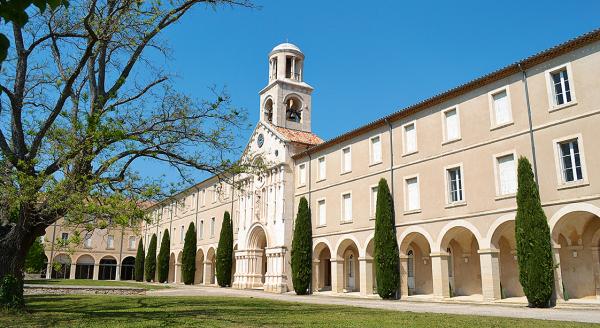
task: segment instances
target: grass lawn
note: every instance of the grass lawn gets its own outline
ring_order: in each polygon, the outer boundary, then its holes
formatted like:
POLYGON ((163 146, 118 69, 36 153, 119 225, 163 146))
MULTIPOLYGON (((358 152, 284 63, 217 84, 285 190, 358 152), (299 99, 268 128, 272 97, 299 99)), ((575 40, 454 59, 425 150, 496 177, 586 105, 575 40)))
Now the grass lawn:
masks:
POLYGON ((106 296, 41 295, 27 297, 29 314, 0 313, 0 327, 38 327, 43 326, 80 327, 105 327, 109 326, 144 327, 184 326, 193 327, 203 326, 216 327, 428 327, 512 327, 569 327, 592 326, 584 324, 505 318, 400 312, 350 307, 317 305, 283 302, 250 298, 202 297, 157 297, 135 296, 106 296))
POLYGON ((143 288, 147 290, 153 290, 157 289, 170 288, 166 285, 153 284, 141 283, 129 281, 120 281, 100 280, 78 279, 41 279, 39 280, 26 280, 24 284, 39 284, 56 285, 79 286, 92 286, 127 287, 132 287, 143 288))

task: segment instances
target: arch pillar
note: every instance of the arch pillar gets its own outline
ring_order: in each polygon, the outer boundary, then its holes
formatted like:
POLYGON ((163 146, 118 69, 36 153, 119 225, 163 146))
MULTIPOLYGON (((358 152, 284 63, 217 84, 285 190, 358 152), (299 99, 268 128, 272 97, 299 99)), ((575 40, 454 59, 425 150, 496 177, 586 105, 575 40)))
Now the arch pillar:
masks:
POLYGON ((360 293, 362 296, 373 295, 373 258, 360 257, 358 259, 359 263, 360 277, 360 293))
POLYGON ((560 264, 560 254, 561 246, 558 244, 554 244, 553 247, 554 268, 554 280, 555 278, 554 298, 557 300, 564 300, 563 288, 562 275, 560 264))
POLYGON ((99 263, 94 263, 94 269, 93 276, 93 280, 98 280, 99 278, 99 263))
POLYGON ((592 257, 593 261, 592 265, 593 267, 594 273, 595 291, 596 299, 600 299, 600 247, 595 246, 591 248, 592 252, 592 257))
POLYGON ((482 249, 477 251, 480 256, 481 277, 482 285, 482 293, 484 300, 489 301, 501 299, 500 275, 499 256, 500 251, 497 249, 482 249))
POLYGON ((76 263, 71 263, 70 266, 69 279, 75 279, 76 269, 76 263))
POLYGON ((120 263, 117 261, 115 276, 115 281, 117 281, 121 280, 121 263, 120 263))
POLYGON ((435 298, 441 299, 450 297, 450 293, 448 273, 448 260, 449 254, 445 252, 440 252, 438 253, 431 253, 430 256, 432 264, 433 293, 435 298))
POLYGON ((212 266, 212 262, 206 260, 204 261, 203 270, 204 268, 203 277, 203 285, 210 285, 212 282, 212 271, 213 273, 212 266))
POLYGON ((410 258, 406 255, 400 255, 400 296, 401 298, 405 298, 409 296, 408 279, 408 258, 410 258))
POLYGON ((318 258, 316 259, 313 258, 312 265, 312 287, 311 285, 312 291, 310 292, 315 291, 319 291, 320 279, 319 281, 320 275, 320 262, 321 262, 318 258))
POLYGON ((331 263, 332 290, 334 292, 339 293, 343 293, 344 287, 344 270, 343 266, 344 264, 344 260, 340 260, 332 257, 330 261, 331 263))
POLYGON ((287 275, 285 269, 285 261, 286 247, 273 247, 265 249, 267 262, 267 271, 265 274, 264 290, 269 292, 282 293, 287 292, 287 275))

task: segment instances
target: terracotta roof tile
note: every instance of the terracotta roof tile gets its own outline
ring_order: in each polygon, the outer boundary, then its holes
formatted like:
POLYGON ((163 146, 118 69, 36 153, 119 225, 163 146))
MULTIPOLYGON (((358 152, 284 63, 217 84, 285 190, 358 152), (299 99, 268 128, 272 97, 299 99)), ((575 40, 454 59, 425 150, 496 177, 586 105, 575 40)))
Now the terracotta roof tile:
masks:
POLYGON ((286 138, 293 142, 301 143, 308 145, 317 145, 323 143, 324 141, 316 135, 314 133, 297 130, 289 129, 276 126, 272 126, 286 138))

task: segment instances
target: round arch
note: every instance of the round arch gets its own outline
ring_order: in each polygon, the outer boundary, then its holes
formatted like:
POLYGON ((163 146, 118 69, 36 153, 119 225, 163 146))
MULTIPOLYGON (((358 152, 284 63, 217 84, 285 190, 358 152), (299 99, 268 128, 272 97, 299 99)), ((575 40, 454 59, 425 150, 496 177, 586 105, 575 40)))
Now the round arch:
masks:
POLYGON ((497 218, 492 224, 488 230, 485 238, 483 239, 480 248, 485 249, 492 248, 493 245, 492 240, 496 231, 497 231, 500 226, 507 222, 515 221, 516 213, 508 213, 497 218))
POLYGON ((329 249, 330 253, 332 250, 332 248, 330 243, 327 239, 323 238, 319 238, 313 241, 313 259, 317 259, 318 258, 320 253, 325 249, 329 249))
POLYGON ((429 244, 430 251, 434 244, 433 239, 429 233, 423 228, 419 226, 411 226, 403 231, 398 239, 399 243, 400 251, 401 255, 405 255, 407 249, 410 243, 415 238, 411 236, 421 235, 429 244))
POLYGON ((469 230, 474 236, 479 246, 482 244, 482 238, 480 233, 478 229, 472 224, 462 219, 451 222, 444 226, 438 235, 435 245, 435 249, 432 249, 432 252, 442 252, 442 246, 449 231, 455 228, 463 228, 469 230))
POLYGON ((361 245, 357 238, 352 235, 346 234, 342 236, 341 236, 336 244, 335 250, 333 254, 332 255, 336 254, 335 255, 338 260, 344 259, 343 258, 343 254, 340 252, 346 249, 348 245, 346 244, 350 241, 353 242, 357 249, 359 254, 356 254, 360 257, 364 256, 364 254, 361 254, 362 249, 361 251, 360 245, 361 245))
POLYGON ((99 264, 99 273, 98 280, 116 280, 116 272, 118 263, 115 257, 107 255, 100 259, 99 264))
POLYGON ((51 275, 52 279, 66 279, 70 278, 70 274, 71 266, 72 261, 71 256, 65 253, 60 253, 53 257, 52 266, 52 270, 51 275), (54 265, 56 263, 60 264, 60 268, 54 265))
POLYGON ((135 257, 133 256, 126 256, 122 261, 121 265, 121 269, 120 280, 135 280, 135 257))
POLYGON ((259 248, 260 240, 263 235, 266 243, 265 248, 272 244, 270 239, 266 231, 266 230, 260 222, 257 222, 249 227, 246 242, 246 249, 255 249, 259 248))
POLYGON ((588 203, 577 203, 573 204, 568 204, 561 208, 553 215, 549 221, 549 225, 551 233, 554 234, 555 227, 562 217, 570 213, 575 212, 588 212, 595 215, 595 216, 600 217, 600 208, 588 203))
POLYGON ((194 284, 202 284, 203 280, 204 266, 204 252, 202 248, 198 248, 197 253, 196 251, 195 264, 196 268, 195 269, 194 284))
POLYGON ((331 265, 332 249, 328 240, 324 238, 319 238, 314 242, 313 251, 313 282, 314 290, 321 291, 331 290, 331 265))
POLYGON ((93 279, 94 269, 95 265, 95 261, 94 257, 89 254, 81 254, 76 260, 75 279, 93 279))

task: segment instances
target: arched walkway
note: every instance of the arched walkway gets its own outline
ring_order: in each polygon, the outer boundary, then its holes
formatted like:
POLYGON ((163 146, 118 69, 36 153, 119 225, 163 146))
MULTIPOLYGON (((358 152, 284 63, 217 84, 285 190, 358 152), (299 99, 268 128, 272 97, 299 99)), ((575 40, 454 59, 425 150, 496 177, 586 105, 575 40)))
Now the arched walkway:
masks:
POLYGON ((313 289, 316 291, 326 291, 331 290, 331 252, 329 246, 324 242, 320 242, 314 247, 313 256, 313 289))
POLYGON ((449 295, 451 297, 459 296, 478 295, 482 295, 482 287, 481 270, 479 254, 479 244, 474 232, 465 227, 459 226, 454 226, 447 231, 441 241, 440 248, 447 253, 445 261, 447 266, 447 278, 450 290, 449 295))
POLYGON ((491 241, 491 248, 498 251, 498 258, 500 282, 501 294, 501 298, 519 297, 524 296, 523 290, 519 280, 519 270, 516 251, 515 228, 515 220, 510 220, 502 223, 492 232, 491 241))
POLYGON ((94 273, 95 261, 93 257, 87 254, 83 254, 77 259, 76 264, 75 279, 93 279, 94 273))
POLYGON ((101 280, 116 280, 117 261, 114 257, 110 256, 105 256, 100 260, 99 269, 99 274, 98 279, 101 280))
POLYGON ((175 280, 175 265, 176 261, 175 254, 173 253, 171 253, 169 259, 169 266, 167 282, 169 283, 173 283, 175 280))
POLYGON ((267 246, 267 239, 265 231, 261 226, 257 225, 250 231, 247 246, 248 244, 248 275, 250 288, 254 288, 261 287, 265 284, 268 265, 266 253, 267 246))
POLYGON ((365 295, 376 294, 377 292, 376 269, 374 263, 374 240, 375 239, 371 238, 365 249, 365 254, 364 258, 359 258, 359 268, 364 261, 365 274, 361 283, 361 290, 365 295))
POLYGON ((357 244, 353 239, 345 239, 339 243, 336 253, 336 271, 334 285, 333 287, 335 292, 360 292, 360 273, 358 260, 359 256, 359 252, 357 244))
POLYGON ((129 257, 125 257, 122 261, 121 268, 120 280, 135 280, 135 257, 131 256, 127 256, 129 257))
POLYGON ((582 210, 574 207, 572 211, 559 211, 555 217, 551 220, 552 236, 554 247, 554 255, 555 261, 558 265, 555 274, 557 297, 567 299, 600 299, 600 218, 598 214, 600 210, 590 209, 594 212, 582 210))
POLYGON ((195 263, 195 271, 194 284, 202 284, 203 282, 204 259, 204 253, 203 253, 202 249, 198 249, 196 254, 195 263))
POLYGON ((416 295, 428 295, 433 293, 433 283, 431 261, 429 255, 431 252, 431 246, 428 239, 424 234, 425 232, 412 231, 407 233, 400 242, 401 272, 401 297, 416 295))
POLYGON ((204 273, 205 277, 204 280, 204 284, 207 284, 212 285, 216 283, 216 254, 215 250, 212 246, 207 252, 206 260, 204 263, 205 272, 204 273))
POLYGON ((59 254, 55 256, 52 264, 52 273, 51 275, 52 279, 69 279, 71 270, 71 259, 69 255, 65 254, 59 254))

